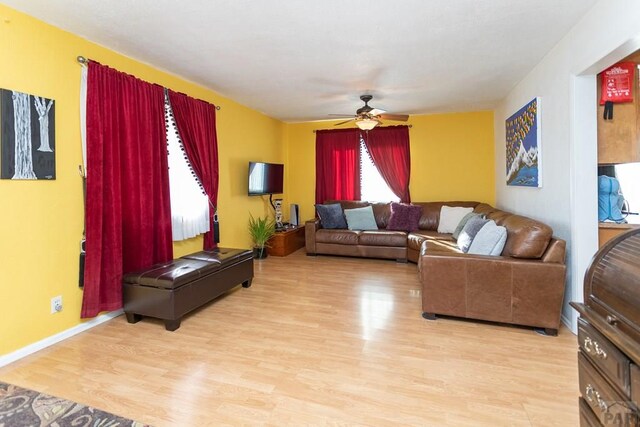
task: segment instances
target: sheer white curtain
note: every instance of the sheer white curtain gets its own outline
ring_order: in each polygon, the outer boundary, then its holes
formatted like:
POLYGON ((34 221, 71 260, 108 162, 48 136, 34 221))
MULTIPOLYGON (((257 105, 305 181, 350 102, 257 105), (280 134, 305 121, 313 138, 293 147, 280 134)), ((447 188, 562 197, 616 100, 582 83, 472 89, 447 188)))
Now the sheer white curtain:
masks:
POLYGON ((188 239, 202 233, 209 231, 209 204, 208 197, 204 194, 198 181, 190 166, 178 134, 168 98, 165 94, 165 114, 167 130, 168 156, 172 225, 173 241, 178 241, 188 239))
POLYGON ((365 144, 361 138, 360 154, 361 174, 361 200, 372 202, 399 202, 400 198, 393 192, 386 182, 373 162, 365 144))

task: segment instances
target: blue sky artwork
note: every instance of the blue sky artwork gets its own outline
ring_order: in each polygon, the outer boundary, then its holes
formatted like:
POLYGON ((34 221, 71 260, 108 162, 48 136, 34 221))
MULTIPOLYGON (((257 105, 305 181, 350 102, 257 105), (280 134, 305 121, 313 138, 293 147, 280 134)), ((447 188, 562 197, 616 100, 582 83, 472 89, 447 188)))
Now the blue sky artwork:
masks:
POLYGON ((506 132, 506 175, 507 185, 513 186, 540 187, 538 154, 539 152, 539 139, 538 100, 539 99, 535 98, 520 109, 505 121, 506 132))

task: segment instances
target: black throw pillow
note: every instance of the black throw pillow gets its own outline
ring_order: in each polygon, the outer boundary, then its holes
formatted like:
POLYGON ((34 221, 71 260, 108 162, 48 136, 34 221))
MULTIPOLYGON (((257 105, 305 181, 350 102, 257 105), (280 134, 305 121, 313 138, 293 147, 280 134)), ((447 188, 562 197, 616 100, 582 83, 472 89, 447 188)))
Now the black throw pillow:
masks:
POLYGON ((334 204, 317 204, 315 205, 322 227, 326 229, 347 229, 347 224, 343 212, 341 205, 338 203, 334 204))

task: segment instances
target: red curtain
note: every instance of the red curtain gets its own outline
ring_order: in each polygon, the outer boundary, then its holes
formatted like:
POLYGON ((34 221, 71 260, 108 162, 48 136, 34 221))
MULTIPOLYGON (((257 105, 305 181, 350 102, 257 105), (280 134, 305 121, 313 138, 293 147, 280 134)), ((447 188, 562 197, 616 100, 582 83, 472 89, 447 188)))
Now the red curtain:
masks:
POLYGON ((145 82, 92 61, 88 70, 87 97, 87 161, 86 240, 85 282, 81 318, 94 317, 102 311, 112 311, 122 307, 122 274, 173 259, 166 137, 164 119, 164 91, 162 87, 145 82))
POLYGON ((216 245, 214 238, 214 218, 217 201, 219 177, 218 172, 218 156, 216 126, 216 114, 215 105, 169 90, 169 97, 178 131, 182 140, 189 161, 210 201, 210 231, 204 234, 204 249, 213 249, 216 245))
POLYGON ((400 198, 401 202, 408 203, 411 201, 409 189, 411 163, 410 160, 410 154, 409 131, 408 126, 392 126, 376 128, 367 132, 364 136, 365 143, 371 157, 379 172, 393 192, 400 198))
POLYGON ((316 132, 316 203, 321 204, 328 200, 360 200, 360 131, 356 129, 342 129, 340 130, 320 130, 316 132))

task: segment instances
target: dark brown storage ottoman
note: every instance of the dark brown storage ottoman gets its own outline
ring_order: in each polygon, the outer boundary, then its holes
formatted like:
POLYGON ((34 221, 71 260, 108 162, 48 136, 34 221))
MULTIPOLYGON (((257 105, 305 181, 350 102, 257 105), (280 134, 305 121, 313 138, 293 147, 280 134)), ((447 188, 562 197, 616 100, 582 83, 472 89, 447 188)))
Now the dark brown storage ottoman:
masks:
POLYGON ((129 323, 136 323, 144 316, 148 316, 163 319, 167 330, 173 331, 179 328, 182 317, 189 312, 209 302, 239 284, 246 288, 250 286, 253 276, 253 251, 240 249, 218 248, 210 251, 203 251, 185 256, 167 263, 155 265, 146 270, 125 274, 123 278, 123 300, 126 317, 129 323))

